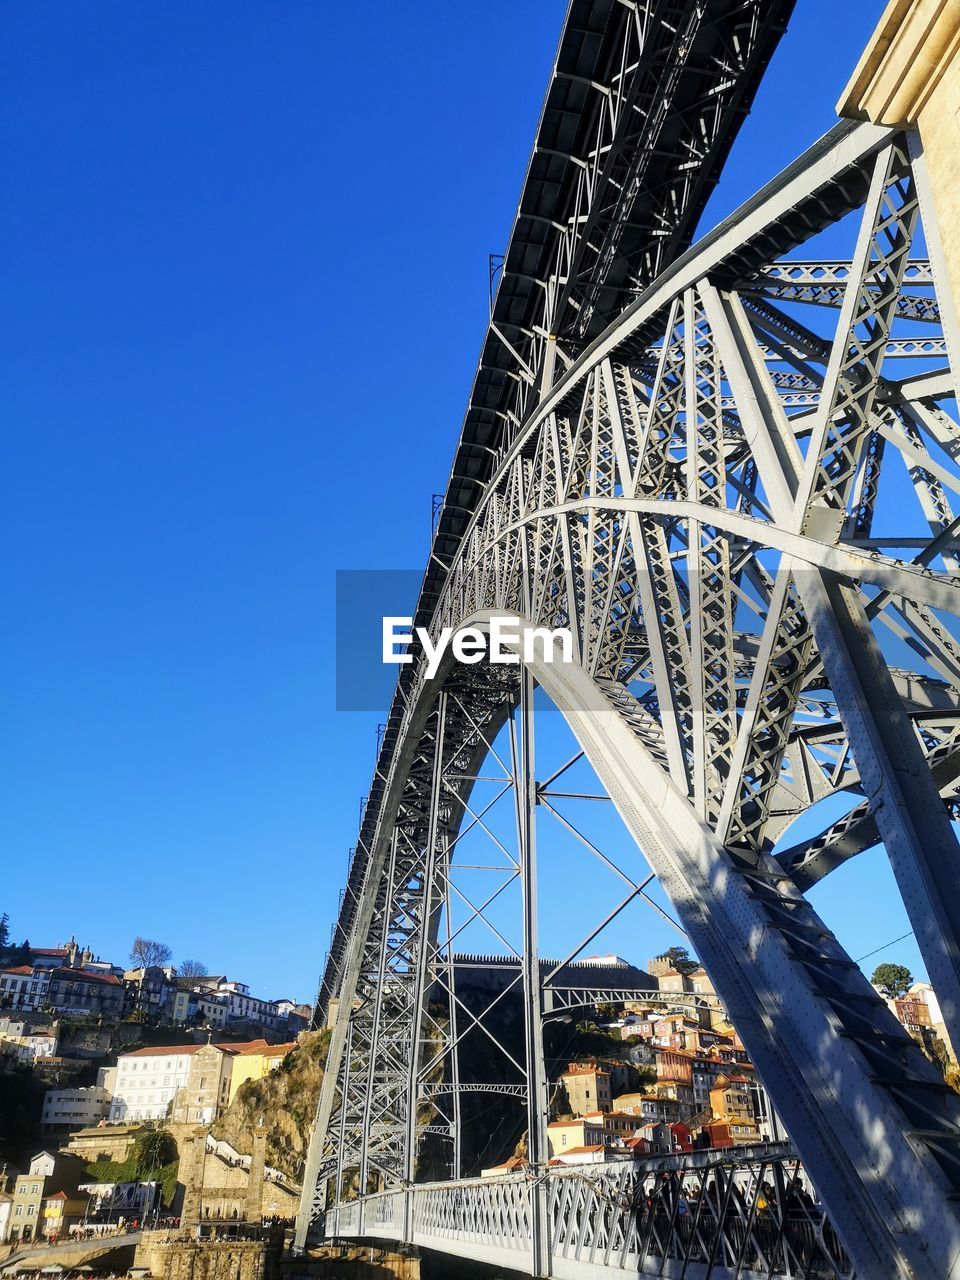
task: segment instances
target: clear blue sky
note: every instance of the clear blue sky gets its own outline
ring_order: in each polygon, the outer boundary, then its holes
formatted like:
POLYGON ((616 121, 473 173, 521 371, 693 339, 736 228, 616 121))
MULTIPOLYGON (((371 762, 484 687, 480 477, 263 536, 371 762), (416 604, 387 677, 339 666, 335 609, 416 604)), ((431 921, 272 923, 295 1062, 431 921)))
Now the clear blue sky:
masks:
MULTIPOLYGON (((377 714, 334 712, 332 616, 336 568, 420 568, 427 553, 432 493, 444 486, 485 323, 487 254, 504 248, 564 9, 560 0, 488 0, 484 5, 264 3, 37 0, 0 9, 0 404, 0 517, 3 539, 1 904, 18 936, 49 944, 70 934, 121 960, 135 932, 166 940, 176 952, 248 980, 259 995, 312 998, 371 767, 377 714)), ((705 222, 714 222, 832 124, 834 103, 883 4, 802 0, 705 222)), ((903 933, 897 908, 877 907, 850 945, 903 933)))

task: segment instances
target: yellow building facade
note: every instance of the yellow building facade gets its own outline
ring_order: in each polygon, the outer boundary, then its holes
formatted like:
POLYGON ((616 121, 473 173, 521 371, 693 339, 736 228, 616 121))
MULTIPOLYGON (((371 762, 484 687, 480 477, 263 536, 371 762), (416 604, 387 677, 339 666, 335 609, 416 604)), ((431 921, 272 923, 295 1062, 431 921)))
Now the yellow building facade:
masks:
POLYGON ((276 1045, 269 1045, 264 1039, 231 1046, 234 1051, 228 1103, 232 1103, 240 1087, 249 1080, 261 1079, 277 1069, 287 1054, 297 1047, 295 1042, 276 1045))

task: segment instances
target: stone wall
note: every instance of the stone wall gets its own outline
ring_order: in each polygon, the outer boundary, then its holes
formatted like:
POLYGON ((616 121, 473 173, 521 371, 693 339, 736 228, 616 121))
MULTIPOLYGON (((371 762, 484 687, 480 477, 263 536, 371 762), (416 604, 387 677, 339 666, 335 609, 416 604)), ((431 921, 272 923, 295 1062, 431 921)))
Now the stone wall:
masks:
POLYGON ((128 1156, 140 1126, 105 1126, 76 1131, 62 1144, 61 1149, 75 1153, 88 1162, 103 1160, 123 1162, 128 1156))
MULTIPOLYGON (((412 1254, 400 1254, 389 1250, 367 1246, 330 1245, 312 1249, 307 1257, 299 1258, 285 1258, 281 1265, 281 1280, 421 1280, 421 1258, 412 1254)), ((459 1268, 459 1261, 451 1258, 449 1274, 454 1276, 459 1268)))
MULTIPOLYGON (((248 1216, 249 1174, 245 1165, 232 1165, 211 1152, 205 1152, 200 1189, 200 1221, 215 1220, 233 1220, 235 1210, 237 1220, 243 1220, 248 1216)), ((262 1183, 262 1197, 261 1216, 268 1217, 295 1218, 299 1205, 299 1195, 265 1178, 262 1183)))
POLYGON ((134 1266, 147 1268, 153 1280, 279 1280, 280 1239, 248 1241, 188 1239, 162 1231, 145 1232, 137 1249, 134 1266))

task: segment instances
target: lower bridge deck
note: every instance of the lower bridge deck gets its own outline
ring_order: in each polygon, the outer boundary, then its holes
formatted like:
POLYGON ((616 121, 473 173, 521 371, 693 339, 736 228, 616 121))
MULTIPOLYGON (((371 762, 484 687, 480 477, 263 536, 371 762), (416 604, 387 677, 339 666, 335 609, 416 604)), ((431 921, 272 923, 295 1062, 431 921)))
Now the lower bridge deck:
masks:
POLYGON ((538 1176, 529 1172, 392 1189, 340 1204, 327 1213, 323 1232, 328 1239, 396 1241, 517 1271, 572 1280, 618 1276, 660 1276, 699 1280, 720 1280, 724 1277, 808 1277, 853 1280, 852 1266, 796 1156, 782 1143, 759 1148, 702 1152, 659 1159, 549 1168, 538 1176))

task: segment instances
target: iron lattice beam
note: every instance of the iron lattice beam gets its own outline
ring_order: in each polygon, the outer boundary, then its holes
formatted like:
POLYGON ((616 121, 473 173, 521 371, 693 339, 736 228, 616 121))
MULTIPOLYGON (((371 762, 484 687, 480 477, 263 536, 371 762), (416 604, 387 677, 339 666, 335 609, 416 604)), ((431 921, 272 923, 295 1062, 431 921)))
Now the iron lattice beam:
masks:
MULTIPOLYGON (((514 614, 525 628, 569 626, 576 651, 568 666, 532 660, 522 668, 447 664, 429 681, 422 662, 406 667, 377 768, 328 976, 340 999, 308 1160, 298 1238, 302 1242, 332 1193, 338 1229, 416 1239, 415 1217, 461 1232, 460 1205, 490 1205, 539 1270, 561 1272, 573 1193, 538 1176, 525 1197, 455 1181, 455 1191, 413 1188, 422 1142, 457 1134, 457 1048, 467 1032, 486 1036, 516 1074, 514 1096, 526 1102, 530 1158, 542 1174, 548 1084, 541 1040, 549 987, 536 956, 536 815, 555 807, 533 774, 532 680, 551 698, 660 883, 733 1019, 844 1245, 832 1252, 835 1275, 943 1278, 960 1258, 960 1101, 877 995, 801 892, 837 864, 882 841, 951 1033, 960 1042, 960 851, 952 826, 960 735, 960 523, 953 510, 960 479, 954 358, 959 335, 944 330, 946 277, 915 137, 898 130, 842 124, 697 245, 665 266, 588 349, 526 398, 499 450, 421 614, 433 634, 514 614), (464 1002, 456 980, 453 894, 511 950, 517 974, 476 1008, 464 1002), (455 876, 459 842, 467 829, 481 830, 498 852, 501 882, 485 902, 464 896, 455 876), (851 793, 851 813, 815 838, 773 857, 789 823, 823 798, 851 793), (515 836, 498 834, 472 796, 484 757, 494 759, 517 815, 515 836), (791 254, 856 210, 856 238, 847 261, 792 260, 791 254), (513 946, 487 908, 510 889, 522 889, 522 940, 513 946), (523 999, 523 1045, 509 1046, 495 1028, 509 993, 523 999), (915 318, 920 296, 933 338, 911 350, 899 326, 915 318), (494 744, 505 725, 510 748, 502 758, 494 744)), ((676 1205, 625 1252, 664 1263, 675 1228, 676 1205)), ((706 1264, 735 1275, 748 1261, 714 1240, 706 1264)), ((597 1222, 596 1186, 576 1210, 584 1232, 597 1222)), ((627 888, 620 910, 650 882, 615 867, 627 888)))

